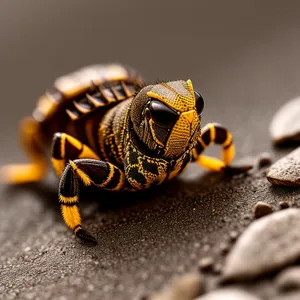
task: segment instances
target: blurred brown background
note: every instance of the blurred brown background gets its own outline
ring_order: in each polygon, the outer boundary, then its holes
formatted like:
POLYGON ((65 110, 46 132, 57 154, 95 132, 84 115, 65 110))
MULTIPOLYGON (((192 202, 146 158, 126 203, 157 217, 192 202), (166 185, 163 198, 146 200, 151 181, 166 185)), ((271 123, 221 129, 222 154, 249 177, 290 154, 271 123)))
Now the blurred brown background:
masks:
MULTIPOLYGON (((39 1, 28 0, 1 0, 0 5, 0 74, 1 94, 0 129, 1 135, 0 164, 27 160, 19 147, 17 132, 18 121, 25 115, 31 114, 37 98, 53 81, 57 76, 67 73, 85 65, 104 62, 119 62, 131 65, 137 69, 148 79, 191 79, 195 87, 203 94, 205 102, 203 122, 214 121, 224 124, 233 132, 237 147, 237 157, 256 154, 263 151, 272 151, 268 128, 272 116, 283 103, 300 94, 300 2, 296 0, 226 0, 171 1, 145 0, 119 1, 48 0, 39 1)), ((40 209, 40 196, 20 194, 12 203, 6 195, 1 200, 0 220, 2 231, 0 235, 2 263, 14 257, 23 257, 23 249, 34 244, 33 239, 40 242, 36 248, 46 245, 55 253, 70 243, 76 245, 65 228, 56 209, 48 216, 46 208, 40 209), (21 204, 25 196, 29 204, 21 204), (43 226, 47 219, 48 225, 43 226)), ((131 287, 130 293, 120 290, 116 300, 134 294, 134 289, 138 287, 140 292, 153 288, 162 285, 168 278, 158 267, 162 264, 157 257, 157 266, 152 262, 156 276, 136 277, 134 263, 123 270, 128 279, 126 289, 131 287)), ((122 249, 114 248, 115 254, 105 253, 109 262, 110 257, 121 265, 124 258, 118 256, 126 249, 126 243, 121 243, 116 228, 107 239, 113 239, 122 249)), ((111 270, 104 269, 94 277, 92 272, 89 276, 101 281, 102 287, 108 282, 112 283, 111 270)), ((68 262, 75 257, 74 264, 78 263, 85 274, 84 247, 78 255, 76 246, 74 256, 64 259, 68 262)), ((187 236, 198 239, 208 234, 197 227, 189 227, 187 236)), ((16 274, 26 276, 27 270, 16 267, 12 273, 7 273, 4 281, 13 280, 16 274)), ((166 267, 169 275, 175 272, 177 249, 169 250, 165 250, 173 260, 171 270, 166 267)), ((55 258, 51 256, 38 263, 47 265, 54 261, 59 265, 60 259, 58 253, 55 258)), ((104 243, 93 255, 100 259, 107 248, 104 243)), ((46 285, 60 281, 51 271, 46 285)), ((158 215, 158 219, 168 220, 181 218, 172 214, 164 219, 164 215, 158 215)), ((17 283, 14 287, 25 293, 30 284, 22 288, 17 283)), ((128 232, 134 233, 140 225, 128 227, 128 232)), ((172 239, 165 238, 164 245, 172 244, 172 239)), ((182 253, 186 252, 188 243, 182 245, 182 253)), ((137 261, 132 251, 129 261, 137 261)), ((85 282, 78 287, 82 292, 86 286, 85 282)), ((34 271, 37 264, 34 260, 31 265, 34 271)), ((63 274, 67 278, 74 270, 63 274)), ((10 289, 5 284, 5 292, 9 293, 10 289)), ((50 201, 57 201, 53 195, 50 201)), ((195 263, 188 260, 191 267, 195 263)), ((119 273, 117 266, 113 271, 119 273)), ((76 286, 72 291, 77 294, 76 286)), ((89 224, 95 224, 94 218, 89 224)), ((136 245, 132 241, 127 245, 136 245)), ((61 270, 65 270, 65 266, 60 266, 61 270)), ((21 282, 23 277, 17 279, 21 282)))
MULTIPOLYGON (((247 147, 257 139, 267 135, 265 118, 269 119, 277 107, 289 98, 299 95, 300 90, 299 77, 300 59, 299 19, 300 6, 299 1, 257 0, 237 0, 223 1, 217 0, 185 1, 103 1, 51 0, 39 1, 25 0, 0 1, 0 36, 1 46, 0 67, 1 89, 1 160, 13 160, 23 158, 17 149, 16 136, 17 122, 23 116, 31 113, 37 98, 53 81, 56 77, 88 64, 115 61, 129 64, 138 69, 148 79, 167 78, 165 79, 191 78, 194 84, 203 94, 205 101, 204 122, 213 120, 224 123, 233 131, 239 140, 244 139, 243 147, 238 150, 248 154, 254 150, 247 147)), ((265 148, 267 141, 263 146, 256 150, 265 148)))

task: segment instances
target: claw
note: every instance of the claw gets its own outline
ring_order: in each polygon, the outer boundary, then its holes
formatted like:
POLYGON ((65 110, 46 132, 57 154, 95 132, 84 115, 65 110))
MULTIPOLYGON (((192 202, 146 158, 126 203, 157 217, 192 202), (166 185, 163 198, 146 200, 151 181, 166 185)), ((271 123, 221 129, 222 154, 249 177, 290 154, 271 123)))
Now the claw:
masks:
POLYGON ((92 243, 93 245, 97 245, 98 243, 96 239, 85 230, 81 228, 77 230, 76 233, 75 233, 77 237, 78 237, 82 240, 86 242, 92 243))

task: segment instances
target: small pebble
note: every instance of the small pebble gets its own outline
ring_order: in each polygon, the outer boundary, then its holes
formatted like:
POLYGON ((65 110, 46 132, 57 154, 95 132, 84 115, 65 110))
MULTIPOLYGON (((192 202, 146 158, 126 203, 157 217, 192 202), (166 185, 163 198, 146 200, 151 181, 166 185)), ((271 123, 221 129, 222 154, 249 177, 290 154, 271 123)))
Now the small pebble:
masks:
POLYGON ((258 201, 255 205, 253 211, 253 215, 254 213, 255 218, 259 218, 269 214, 273 212, 273 210, 270 204, 260 201, 258 201))
POLYGON ((230 240, 233 241, 234 241, 238 238, 239 234, 238 232, 233 230, 233 231, 230 232, 229 237, 230 235, 230 240))
POLYGON ((300 97, 291 100, 283 105, 276 113, 271 121, 269 130, 272 139, 275 144, 283 144, 289 142, 300 142, 300 97))
POLYGON ((213 266, 214 266, 214 262, 212 257, 206 257, 202 258, 199 262, 199 269, 202 271, 208 271, 212 270, 213 266))
POLYGON ((162 290, 155 293, 149 297, 149 300, 192 300, 201 295, 204 291, 204 279, 200 273, 190 273, 176 278, 167 286, 162 290))
POLYGON ((270 165, 272 163, 272 159, 270 154, 267 152, 263 152, 265 153, 260 154, 258 162, 258 167, 260 168, 270 165))
POLYGON ((271 166, 267 175, 267 179, 273 184, 283 186, 300 186, 300 147, 299 147, 293 151, 286 156, 280 159, 271 166))
POLYGON ((290 207, 290 205, 288 201, 281 201, 279 202, 280 208, 285 209, 290 207))
POLYGON ((220 247, 220 250, 222 254, 224 254, 228 253, 229 249, 229 245, 226 243, 221 243, 219 247, 220 247))

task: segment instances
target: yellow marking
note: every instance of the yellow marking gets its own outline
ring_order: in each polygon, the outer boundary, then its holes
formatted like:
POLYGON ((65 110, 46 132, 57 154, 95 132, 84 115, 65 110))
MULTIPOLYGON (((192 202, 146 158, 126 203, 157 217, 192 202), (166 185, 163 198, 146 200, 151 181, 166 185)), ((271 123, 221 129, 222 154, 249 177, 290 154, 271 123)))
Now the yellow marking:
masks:
POLYGON ((225 141, 222 145, 224 147, 228 146, 232 141, 232 134, 229 132, 227 132, 227 137, 225 141))
POLYGON ((66 224, 69 228, 74 229, 76 226, 81 224, 81 219, 79 211, 79 207, 78 209, 77 205, 71 206, 67 206, 62 204, 61 206, 61 210, 63 218, 66 224))
POLYGON ((211 123, 207 124, 207 125, 210 129, 210 137, 211 141, 215 141, 216 133, 215 126, 211 123))
POLYGON ((114 174, 114 167, 109 163, 108 162, 108 166, 110 170, 109 169, 109 173, 107 179, 101 184, 100 185, 101 187, 105 187, 110 181, 112 178, 114 174))
POLYGON ((155 98, 156 99, 162 101, 166 103, 165 98, 162 96, 151 91, 149 91, 148 93, 147 91, 147 96, 151 98, 155 98))
POLYGON ((206 149, 208 145, 205 144, 201 137, 198 139, 198 140, 201 145, 202 145, 203 149, 204 152, 205 147, 206 149))
POLYGON ((162 145, 160 146, 164 147, 164 144, 157 139, 155 132, 153 128, 153 121, 151 118, 149 121, 150 129, 152 136, 157 144, 162 145))
POLYGON ((59 177, 61 176, 65 167, 65 160, 63 159, 59 159, 51 158, 51 161, 54 169, 56 173, 59 177))
POLYGON ((235 156, 235 147, 233 143, 232 145, 228 147, 230 148, 223 149, 222 154, 222 160, 226 163, 224 164, 229 165, 231 163, 235 156))
MULTIPOLYGON (((69 135, 65 134, 63 134, 68 141, 70 143, 75 147, 78 149, 81 149, 83 145, 82 142, 81 142, 75 138, 69 135)), ((65 145, 65 140, 64 143, 65 145)))
POLYGON ((121 170, 120 173, 120 177, 119 182, 116 187, 113 188, 112 191, 118 191, 122 189, 124 185, 125 181, 125 177, 123 172, 121 170))
POLYGON ((67 203, 73 203, 78 201, 78 196, 68 197, 67 197, 60 195, 59 198, 62 202, 67 203))
POLYGON ((222 169, 226 166, 224 162, 223 162, 219 159, 216 158, 203 155, 200 155, 196 161, 202 167, 211 171, 218 171, 216 172, 222 171, 222 169))
POLYGON ((189 78, 186 82, 187 82, 188 88, 191 94, 195 93, 194 92, 193 85, 192 86, 192 82, 189 78))
POLYGON ((181 115, 185 117, 185 119, 187 119, 190 124, 191 124, 193 120, 197 117, 196 111, 195 110, 191 110, 186 112, 185 112, 181 114, 181 115))
POLYGON ((74 171, 82 181, 85 186, 90 186, 92 182, 90 178, 84 171, 80 170, 74 162, 70 160, 69 163, 72 168, 74 171))

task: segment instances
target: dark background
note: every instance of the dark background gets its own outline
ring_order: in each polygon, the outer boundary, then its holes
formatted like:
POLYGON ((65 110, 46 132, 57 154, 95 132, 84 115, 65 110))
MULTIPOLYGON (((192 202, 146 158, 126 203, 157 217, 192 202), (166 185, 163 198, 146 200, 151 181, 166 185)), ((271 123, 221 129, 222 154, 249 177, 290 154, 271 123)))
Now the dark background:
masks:
MULTIPOLYGON (((215 121, 223 124, 233 132, 237 148, 237 157, 253 156, 268 150, 275 158, 285 153, 272 148, 268 129, 272 116, 283 103, 300 94, 300 5, 299 1, 254 0, 148 1, 82 1, 76 0, 26 1, 0 1, 0 52, 1 106, 0 117, 1 133, 0 164, 25 161, 26 157, 19 148, 17 131, 19 119, 31 113, 38 97, 59 76, 86 65, 96 63, 119 62, 131 65, 140 71, 146 79, 191 79, 195 87, 203 94, 205 102, 203 122, 215 121)), ((132 201, 124 204, 119 196, 109 196, 111 201, 116 200, 116 207, 99 208, 97 199, 83 207, 84 223, 103 242, 96 248, 88 248, 76 242, 61 220, 56 197, 57 182, 50 180, 32 190, 10 189, 1 185, 0 219, 0 294, 14 298, 35 297, 50 298, 54 295, 68 298, 75 295, 83 299, 90 297, 105 299, 130 299, 161 287, 175 274, 192 270, 199 258, 205 254, 202 246, 207 243, 213 248, 218 245, 229 229, 241 226, 238 220, 250 211, 252 203, 263 198, 275 204, 281 193, 273 193, 262 174, 246 180, 224 182, 220 177, 191 166, 185 175, 172 184, 147 195, 132 196, 132 201), (233 219, 220 227, 218 222, 228 217, 233 219)), ((221 259, 216 253, 216 260, 221 259)))

